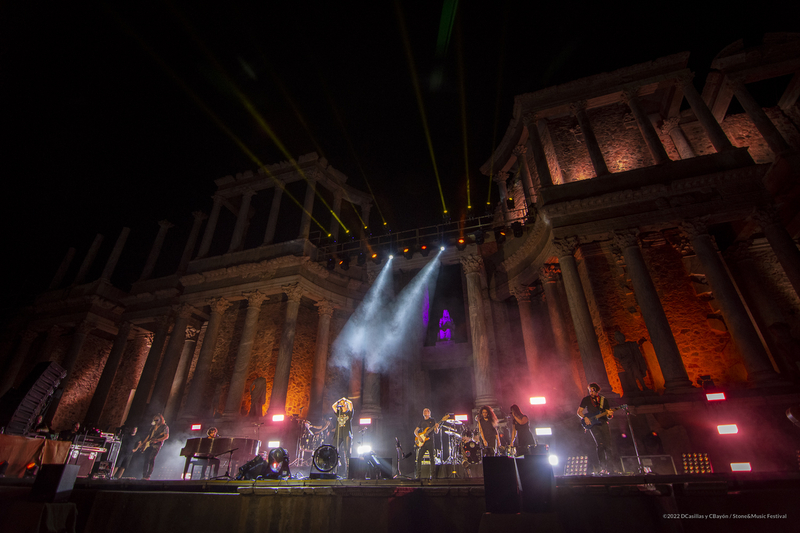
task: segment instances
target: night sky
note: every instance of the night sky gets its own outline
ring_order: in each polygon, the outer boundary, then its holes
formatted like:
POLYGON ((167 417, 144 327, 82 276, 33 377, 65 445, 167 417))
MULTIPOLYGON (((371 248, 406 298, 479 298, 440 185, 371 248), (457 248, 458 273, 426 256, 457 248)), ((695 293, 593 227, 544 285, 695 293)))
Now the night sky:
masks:
POLYGON ((756 45, 764 31, 800 31, 800 18, 794 2, 727 2, 721 8, 705 2, 677 3, 460 1, 403 2, 330 2, 229 2, 198 10, 196 2, 94 3, 53 8, 30 2, 9 2, 0 9, 0 124, 4 141, 0 153, 5 199, 2 211, 3 255, 13 277, 6 277, 3 316, 46 287, 68 247, 75 245, 79 264, 96 233, 106 235, 98 260, 100 270, 122 226, 133 228, 115 280, 123 287, 138 275, 161 218, 173 221, 177 237, 189 231, 192 210, 210 210, 215 178, 259 168, 223 128, 235 135, 261 163, 273 164, 287 158, 244 106, 240 94, 257 110, 293 158, 317 150, 348 177, 353 187, 374 191, 373 226, 383 217, 395 231, 441 222, 442 207, 405 46, 403 26, 410 49, 445 202, 455 220, 467 212, 467 175, 474 210, 484 211, 490 187, 478 170, 501 138, 510 119, 514 95, 687 50, 700 87, 715 53, 740 37, 756 45), (442 20, 457 5, 451 33, 440 31, 442 20))

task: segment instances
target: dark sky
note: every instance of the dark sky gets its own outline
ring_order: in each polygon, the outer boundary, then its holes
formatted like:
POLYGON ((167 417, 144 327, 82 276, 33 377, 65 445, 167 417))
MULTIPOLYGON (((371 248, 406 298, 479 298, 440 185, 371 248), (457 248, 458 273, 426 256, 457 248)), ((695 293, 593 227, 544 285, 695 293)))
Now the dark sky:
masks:
MULTIPOLYGON (((45 288, 69 245, 78 247, 78 263, 97 232, 107 237, 98 262, 103 263, 122 226, 133 228, 125 255, 143 261, 157 229, 156 221, 166 218, 177 224, 176 236, 189 229, 193 209, 209 210, 215 179, 259 166, 223 131, 223 124, 263 163, 275 163, 286 158, 236 95, 245 95, 293 157, 318 150, 350 178, 348 183, 364 191, 368 179, 380 210, 394 231, 440 222, 441 202, 394 2, 247 2, 236 0, 198 10, 196 2, 139 2, 41 7, 50 3, 8 2, 0 9, 0 126, 3 140, 0 155, 5 201, 2 211, 3 253, 14 276, 6 278, 5 311, 26 301, 22 296, 45 288)), ((446 53, 437 45, 444 1, 404 2, 401 7, 446 205, 456 219, 466 211, 466 179, 469 174, 472 204, 483 207, 487 201, 488 181, 477 169, 487 159, 510 121, 514 95, 687 50, 692 51, 691 66, 703 78, 709 62, 721 48, 741 37, 755 44, 764 31, 800 31, 794 2, 728 2, 719 6, 708 3, 460 1, 458 7, 446 53), (465 100, 467 167, 465 163, 461 87, 465 100)), ((373 225, 381 219, 374 207, 373 225)))

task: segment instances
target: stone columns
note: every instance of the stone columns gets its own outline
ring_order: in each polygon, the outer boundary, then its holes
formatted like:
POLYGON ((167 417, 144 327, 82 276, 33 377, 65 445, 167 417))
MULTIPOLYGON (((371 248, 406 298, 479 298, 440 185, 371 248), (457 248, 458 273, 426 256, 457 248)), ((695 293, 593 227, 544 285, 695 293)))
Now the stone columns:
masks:
POLYGON ((634 293, 652 342, 654 350, 665 380, 665 389, 667 393, 691 392, 693 388, 683 363, 682 358, 657 292, 647 269, 638 241, 638 230, 626 230, 614 234, 614 240, 616 244, 622 251, 626 264, 628 273, 632 281, 634 293))
POLYGON ((772 366, 755 329, 731 279, 717 252, 715 244, 708 232, 705 220, 695 219, 683 223, 683 229, 689 237, 695 252, 704 268, 707 280, 725 318, 726 324, 743 359, 748 375, 748 380, 754 384, 762 384, 769 383, 778 377, 772 366))
POLYGON ((511 295, 516 298, 518 305, 525 352, 528 365, 530 383, 531 383, 535 390, 539 384, 540 362, 540 354, 538 348, 538 344, 542 339, 537 337, 534 327, 534 316, 531 306, 531 289, 528 287, 517 287, 510 290, 511 295))
POLYGON ((167 231, 175 225, 165 219, 158 222, 160 227, 156 237, 152 246, 142 273, 140 277, 139 281, 143 281, 149 279, 153 272, 163 244, 167 231))
POLYGON ((791 237, 789 233, 781 223, 777 211, 773 207, 756 210, 753 215, 754 219, 762 229, 766 238, 788 278, 797 295, 800 296, 800 252, 795 241, 791 237))
POLYGON ((148 411, 152 414, 163 413, 166 405, 179 363, 185 340, 189 320, 194 310, 190 305, 182 303, 175 310, 176 318, 164 355, 155 384, 148 411))
POLYGON ((381 401, 380 386, 381 376, 379 372, 374 372, 367 369, 364 373, 363 392, 362 403, 360 417, 367 417, 375 419, 380 419, 382 415, 381 407, 380 405, 381 401))
POLYGON ((586 109, 587 101, 580 101, 571 104, 571 110, 578 122, 583 133, 584 138, 596 176, 600 176, 609 174, 608 169, 597 140, 590 123, 586 109))
POLYGON ((296 332, 297 318, 301 300, 304 291, 300 284, 296 283, 290 285, 282 286, 282 290, 288 296, 286 318, 281 338, 276 365, 276 369, 267 414, 284 414, 287 395, 294 341, 296 332))
POLYGON ((283 192, 283 188, 276 185, 270 211, 263 244, 266 245, 273 243, 277 223, 282 196, 283 192))
POLYGON ((304 200, 303 211, 300 227, 300 232, 298 236, 299 239, 308 239, 309 235, 314 201, 316 180, 312 178, 307 180, 307 187, 304 200))
POLYGON ((316 303, 319 315, 315 357, 312 377, 308 418, 315 421, 324 411, 323 401, 324 395, 324 388, 327 366, 327 361, 329 349, 330 331, 330 326, 334 308, 330 301, 323 299, 316 303))
POLYGON ((245 229, 247 225, 251 199, 255 194, 253 190, 248 190, 243 192, 235 226, 228 250, 228 253, 238 251, 242 245, 245 229))
POLYGON ((539 180, 539 185, 543 187, 553 186, 551 173, 548 164, 542 141, 538 129, 538 116, 534 113, 527 113, 523 115, 523 120, 528 131, 528 146, 532 151, 539 180))
POLYGON ((131 322, 125 321, 118 327, 118 333, 115 339, 90 403, 88 410, 84 418, 88 423, 98 424, 100 420, 105 404, 127 345, 128 339, 132 326, 131 322))
POLYGON ((662 133, 669 135, 672 140, 681 159, 688 159, 697 156, 685 136, 679 124, 679 117, 672 117, 663 121, 662 129, 662 133))
POLYGON ((131 228, 123 227, 110 256, 101 275, 101 279, 110 280, 117 263, 119 259, 131 228))
POLYGON ((169 327, 170 319, 169 315, 155 318, 156 327, 152 343, 139 379, 131 406, 126 420, 131 424, 138 425, 145 413, 151 391, 166 340, 169 327))
POLYGON ((766 142, 775 155, 779 155, 786 152, 791 151, 791 148, 760 105, 746 88, 742 79, 727 77, 726 82, 766 142))
POLYGON ((475 254, 460 256, 460 261, 466 277, 469 314, 473 358, 476 400, 475 407, 479 407, 483 405, 497 405, 493 390, 490 355, 483 308, 484 304, 481 291, 481 271, 483 267, 483 260, 479 255, 475 254))
POLYGON ((360 411, 361 407, 362 395, 363 369, 364 363, 363 359, 359 357, 354 357, 352 361, 348 383, 348 393, 347 397, 354 403, 354 408, 360 411))
POLYGON ((68 249, 68 250, 50 284, 48 290, 56 289, 62 282, 76 253, 76 249, 72 247, 68 249))
MULTIPOLYGON (((340 214, 341 210, 342 197, 342 193, 339 189, 334 192, 333 208, 332 210, 335 216, 333 216, 330 222, 329 231, 331 237, 334 241, 338 240, 339 230, 340 224, 337 218, 340 214)), ((367 223, 365 220, 365 226, 367 223)))
POLYGON ((207 302, 210 307, 210 316, 194 373, 189 388, 185 410, 188 414, 198 416, 205 416, 209 414, 207 410, 208 404, 204 395, 205 388, 213 358, 220 325, 223 313, 231 306, 230 302, 223 298, 215 298, 207 302))
POLYGON ((693 75, 684 75, 677 79, 685 97, 693 111, 696 117, 704 129, 716 151, 720 152, 733 149, 733 146, 711 111, 695 88, 692 82, 693 75))
POLYGON ((164 415, 167 420, 173 420, 179 409, 182 398, 187 376, 195 350, 199 333, 198 329, 188 326, 186 329, 185 339, 179 361, 170 389, 169 394, 164 411, 164 415))
POLYGON ((565 364, 569 364, 571 351, 570 342, 565 320, 561 306, 559 303, 560 299, 558 285, 560 270, 559 266, 555 264, 544 264, 539 271, 539 276, 542 281, 547 307, 556 348, 558 352, 558 359, 565 364))
POLYGON ((201 211, 194 211, 192 214, 194 219, 192 227, 179 263, 178 272, 183 273, 186 271, 188 264, 191 260, 192 256, 200 230, 201 223, 207 218, 206 214, 201 211))
POLYGON ((670 160, 652 123, 642 108, 638 98, 638 88, 636 89, 629 89, 622 92, 622 100, 629 106, 656 165, 665 163, 670 161, 670 160))
POLYGON ((101 234, 97 234, 81 265, 74 281, 72 285, 79 285, 83 283, 102 243, 104 237, 101 234))
POLYGON ((555 239, 554 243, 557 253, 567 296, 568 303, 578 342, 581 357, 588 382, 597 382, 604 391, 611 391, 610 384, 586 297, 583 289, 574 254, 578 246, 578 240, 574 237, 563 239, 555 239))
POLYGON ((247 298, 248 303, 244 325, 239 345, 224 411, 224 418, 237 418, 240 413, 242 397, 244 393, 246 378, 254 341, 257 329, 257 324, 261 306, 268 297, 258 290, 242 294, 247 298))
POLYGON ((85 341, 91 331, 92 331, 97 327, 94 323, 87 321, 82 321, 75 328, 72 342, 61 364, 61 365, 67 372, 67 379, 71 378, 72 371, 85 341))
POLYGON ((506 181, 509 177, 507 172, 500 171, 493 176, 493 179, 498 186, 499 194, 501 201, 501 209, 503 216, 503 222, 504 224, 509 222, 509 214, 507 202, 508 198, 508 191, 506 181))
POLYGON ((31 329, 25 329, 22 334, 20 341, 14 354, 10 360, 0 379, 0 397, 14 386, 16 378, 30 350, 31 346, 40 333, 31 329))
POLYGON ((197 258, 203 258, 208 254, 218 220, 223 200, 223 196, 216 194, 212 197, 213 201, 213 204, 201 243, 198 251, 197 258))
POLYGON ((523 145, 519 145, 514 148, 514 153, 517 157, 517 160, 519 165, 522 178, 523 190, 525 197, 526 207, 528 207, 535 203, 536 199, 536 195, 532 178, 526 157, 527 147, 523 145))

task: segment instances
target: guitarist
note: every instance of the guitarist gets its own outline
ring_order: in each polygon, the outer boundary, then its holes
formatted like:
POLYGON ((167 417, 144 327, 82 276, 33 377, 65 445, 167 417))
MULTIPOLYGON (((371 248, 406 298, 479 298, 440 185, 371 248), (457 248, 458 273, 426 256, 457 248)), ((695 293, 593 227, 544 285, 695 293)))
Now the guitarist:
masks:
POLYGON ((611 438, 608 420, 614 416, 607 398, 599 394, 601 387, 595 382, 589 384, 588 389, 589 395, 583 398, 577 410, 577 414, 583 421, 586 426, 591 426, 589 430, 596 445, 597 459, 601 469, 600 474, 609 474, 612 470, 616 470, 616 458, 615 447, 611 438), (593 426, 590 417, 597 417, 597 421, 593 426))
POLYGON ((169 429, 162 414, 155 414, 152 420, 150 431, 144 439, 138 443, 133 452, 137 452, 142 453, 144 457, 143 480, 149 480, 154 468, 156 458, 165 440, 169 439, 169 429))
POLYGON ((423 421, 415 428, 414 433, 417 444, 420 440, 425 439, 423 443, 418 447, 417 451, 415 473, 415 479, 420 479, 421 475, 421 464, 425 453, 429 453, 431 467, 430 474, 432 479, 437 478, 437 466, 435 460, 433 433, 439 433, 439 423, 436 423, 431 417, 431 410, 426 407, 423 411, 423 421))

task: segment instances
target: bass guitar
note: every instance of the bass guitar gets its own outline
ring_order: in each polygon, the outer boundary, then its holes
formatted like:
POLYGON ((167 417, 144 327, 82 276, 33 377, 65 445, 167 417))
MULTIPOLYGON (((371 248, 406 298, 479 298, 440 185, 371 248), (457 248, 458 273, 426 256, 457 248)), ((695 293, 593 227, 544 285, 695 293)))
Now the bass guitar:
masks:
MULTIPOLYGON (((590 428, 605 422, 605 419, 600 418, 606 416, 606 411, 602 411, 596 415, 583 417, 581 420, 581 424, 585 431, 590 429, 590 428), (590 422, 589 424, 586 424, 586 418, 588 418, 590 422)), ((617 407, 609 408, 613 412, 622 409, 626 409, 628 407, 626 403, 617 407)))
POLYGON ((447 413, 438 423, 433 426, 427 427, 421 432, 415 436, 415 445, 420 448, 424 443, 430 439, 429 433, 437 426, 442 423, 446 420, 454 415, 454 413, 447 413))

